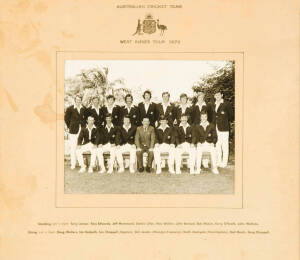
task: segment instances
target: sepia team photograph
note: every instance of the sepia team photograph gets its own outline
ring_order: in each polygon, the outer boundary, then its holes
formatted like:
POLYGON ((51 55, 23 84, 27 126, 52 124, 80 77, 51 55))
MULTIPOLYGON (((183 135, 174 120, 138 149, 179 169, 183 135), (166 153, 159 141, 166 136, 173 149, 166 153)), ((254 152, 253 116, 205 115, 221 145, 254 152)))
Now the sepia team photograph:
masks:
POLYGON ((65 193, 76 194, 234 194, 235 156, 235 116, 235 61, 193 60, 66 60, 65 64, 64 133, 64 181, 65 193))

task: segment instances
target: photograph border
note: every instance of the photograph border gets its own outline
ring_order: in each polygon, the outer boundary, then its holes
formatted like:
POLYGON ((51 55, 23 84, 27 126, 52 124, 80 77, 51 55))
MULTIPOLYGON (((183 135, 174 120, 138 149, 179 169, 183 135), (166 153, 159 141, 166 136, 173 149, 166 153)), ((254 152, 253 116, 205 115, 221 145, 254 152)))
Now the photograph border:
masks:
MULTIPOLYGON (((243 162, 244 158, 244 99, 245 67, 245 51, 234 51, 230 52, 226 51, 222 52, 212 52, 190 51, 82 51, 66 50, 64 51, 56 51, 55 55, 56 89, 56 107, 55 140, 56 140, 55 147, 56 152, 55 165, 55 208, 192 208, 227 209, 244 209, 244 166, 243 162), (64 54, 69 53, 76 53, 115 54, 241 54, 242 56, 242 106, 239 108, 242 110, 241 129, 241 135, 242 133, 241 142, 241 207, 222 207, 214 206, 210 207, 206 206, 193 207, 189 206, 186 207, 182 206, 178 207, 174 206, 170 207, 162 206, 161 207, 157 206, 153 207, 142 206, 130 207, 126 206, 122 207, 118 206, 110 206, 112 207, 104 206, 58 206, 58 162, 57 158, 58 150, 58 119, 58 98, 58 57, 60 53, 64 54)), ((119 196, 126 195, 140 195, 138 194, 68 194, 71 195, 99 195, 97 196, 106 195, 115 195, 119 196)), ((148 195, 165 195, 169 196, 176 195, 178 196, 183 195, 191 195, 189 194, 172 194, 150 193, 145 194, 148 195)), ((219 194, 217 195, 227 196, 233 194, 219 194)), ((213 194, 197 194, 192 195, 215 195, 213 194)), ((233 189, 235 192, 235 180, 233 183, 233 189)), ((236 92, 236 82, 235 84, 235 94, 236 92)), ((165 59, 168 60, 176 60, 174 59, 165 59)), ((236 176, 234 173, 234 181, 236 176)), ((90 58, 85 59, 89 60, 90 58)), ((236 140, 236 134, 235 137, 236 140)))

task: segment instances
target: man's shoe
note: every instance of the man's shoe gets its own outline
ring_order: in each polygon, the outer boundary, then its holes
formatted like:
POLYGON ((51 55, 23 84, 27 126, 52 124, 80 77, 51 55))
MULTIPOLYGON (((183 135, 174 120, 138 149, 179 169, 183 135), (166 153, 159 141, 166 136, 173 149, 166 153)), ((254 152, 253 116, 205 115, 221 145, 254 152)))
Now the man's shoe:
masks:
POLYGON ((86 167, 81 167, 79 171, 79 173, 84 173, 86 171, 86 167))
POLYGON ((156 172, 156 174, 161 174, 161 169, 157 169, 156 172))
POLYGON ((113 170, 113 168, 108 168, 110 169, 106 172, 109 174, 112 174, 113 170))
POLYGON ((69 169, 74 170, 75 168, 75 166, 71 166, 71 168, 69 169))
POLYGON ((150 167, 146 167, 146 172, 150 173, 151 172, 151 168, 150 167))
POLYGON ((175 172, 173 168, 170 168, 169 170, 170 174, 175 174, 175 172))
POLYGON ((197 169, 196 172, 196 174, 200 174, 201 173, 201 169, 197 169))
POLYGON ((219 174, 219 172, 217 168, 213 169, 212 168, 212 172, 215 174, 219 174))
POLYGON ((90 167, 89 166, 88 173, 93 173, 93 169, 94 168, 90 167))
POLYGON ((180 169, 179 171, 176 171, 176 174, 181 174, 181 173, 180 169))
POLYGON ((118 171, 118 173, 124 173, 124 168, 120 168, 118 171))
POLYGON ((105 167, 101 168, 102 169, 98 172, 101 174, 104 174, 106 171, 105 167))
POLYGON ((138 170, 140 173, 144 171, 144 167, 139 168, 138 170))
POLYGON ((135 171, 133 167, 130 167, 130 173, 135 173, 135 171))

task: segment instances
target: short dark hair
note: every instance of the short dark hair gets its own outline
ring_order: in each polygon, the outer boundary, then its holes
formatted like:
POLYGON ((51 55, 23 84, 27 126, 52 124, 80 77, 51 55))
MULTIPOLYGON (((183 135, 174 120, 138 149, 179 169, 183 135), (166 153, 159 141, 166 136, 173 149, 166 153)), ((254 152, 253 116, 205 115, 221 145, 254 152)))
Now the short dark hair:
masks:
POLYGON ((112 118, 112 114, 111 113, 107 113, 105 116, 105 118, 109 118, 108 117, 112 118))
POLYGON ((149 94, 151 99, 152 95, 152 94, 149 90, 145 90, 147 91, 144 91, 143 96, 143 98, 145 98, 145 94, 149 94))
POLYGON ((126 94, 124 98, 125 102, 126 102, 127 98, 130 97, 131 99, 132 100, 133 100, 133 96, 130 94, 126 94))
POLYGON ((222 86, 220 85, 215 89, 214 94, 221 93, 219 94, 223 94, 221 90, 222 88, 222 86))
POLYGON ((188 98, 187 94, 183 93, 180 95, 180 99, 184 98, 182 97, 188 98))
POLYGON ((163 92, 162 95, 162 97, 167 94, 170 98, 170 93, 168 92, 163 92))
POLYGON ((108 95, 106 98, 107 100, 112 98, 115 102, 115 97, 112 95, 108 95))

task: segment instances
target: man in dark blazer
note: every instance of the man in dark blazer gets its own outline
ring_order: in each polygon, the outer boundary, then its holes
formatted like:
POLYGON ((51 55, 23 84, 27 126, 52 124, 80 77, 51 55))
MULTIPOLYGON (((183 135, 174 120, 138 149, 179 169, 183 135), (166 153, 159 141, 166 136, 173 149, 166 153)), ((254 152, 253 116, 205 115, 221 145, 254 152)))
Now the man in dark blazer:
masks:
POLYGON ((187 116, 188 120, 188 123, 191 124, 192 122, 191 114, 192 112, 192 108, 188 103, 188 99, 187 94, 184 93, 180 95, 180 101, 179 105, 175 107, 175 123, 173 123, 177 126, 179 126, 181 122, 181 117, 183 114, 187 116))
POLYGON ((100 101, 99 96, 94 96, 92 99, 92 104, 87 111, 88 116, 92 116, 94 118, 95 122, 96 123, 94 123, 97 128, 99 128, 104 125, 105 118, 101 110, 100 101))
POLYGON ((125 106, 122 106, 120 110, 121 114, 121 119, 123 122, 123 118, 126 116, 129 116, 131 125, 137 126, 139 123, 139 111, 137 107, 132 104, 133 102, 133 97, 131 94, 127 94, 124 99, 125 101, 125 106))
POLYGON ((168 165, 169 171, 171 174, 175 174, 174 167, 175 145, 175 137, 174 133, 173 128, 169 126, 167 122, 167 118, 166 118, 162 115, 159 120, 160 125, 156 130, 156 138, 154 150, 154 159, 156 166, 156 174, 160 174, 161 172, 161 153, 168 153, 168 165))
POLYGON ((195 151, 195 146, 192 142, 193 128, 192 126, 188 124, 188 115, 182 114, 180 119, 180 123, 179 126, 174 129, 176 129, 175 134, 175 141, 176 147, 175 154, 176 174, 181 174, 181 170, 179 169, 181 168, 182 156, 183 153, 188 153, 189 157, 189 164, 190 174, 194 174, 196 150, 195 151))
POLYGON ((121 173, 124 172, 124 167, 123 154, 129 152, 130 156, 129 163, 129 167, 130 173, 134 173, 134 166, 136 158, 136 154, 135 137, 137 127, 136 126, 131 124, 130 119, 128 114, 124 116, 123 120, 123 124, 119 129, 117 133, 116 142, 117 147, 116 150, 116 155, 117 161, 119 165, 119 171, 117 172, 121 173))
POLYGON ((157 108, 155 103, 151 102, 151 92, 147 90, 143 94, 144 101, 138 104, 139 121, 139 125, 142 125, 142 122, 143 118, 147 117, 150 121, 150 125, 154 127, 157 120, 157 108))
POLYGON ((116 147, 116 139, 118 128, 112 124, 112 115, 107 113, 105 118, 106 122, 105 127, 101 127, 98 134, 96 139, 96 143, 98 146, 97 150, 97 154, 99 162, 100 169, 100 173, 105 173, 105 169, 104 162, 103 153, 109 152, 110 156, 110 158, 108 161, 108 174, 111 174, 113 171, 113 167, 115 159, 116 147))
MULTIPOLYGON (((112 95, 108 95, 106 98, 106 105, 101 108, 101 113, 104 117, 105 118, 107 114, 110 114, 112 118, 112 123, 114 126, 118 126, 121 125, 121 115, 120 106, 116 105, 115 102, 115 97, 112 95)), ((104 125, 106 125, 106 121, 104 121, 104 125)))
POLYGON ((157 104, 157 117, 159 118, 163 117, 166 118, 167 122, 170 127, 172 127, 175 119, 175 109, 174 105, 170 103, 169 98, 170 100, 170 96, 169 92, 163 92, 162 95, 162 103, 157 104))
POLYGON ((197 145, 196 171, 196 174, 200 174, 201 170, 201 166, 202 156, 203 152, 209 152, 211 157, 211 162, 212 172, 215 174, 219 174, 217 167, 216 148, 217 139, 218 139, 215 126, 213 123, 209 123, 207 119, 208 117, 206 112, 201 112, 200 116, 201 120, 200 124, 194 126, 192 138, 193 145, 197 145))
POLYGON ((211 104, 207 103, 206 103, 204 99, 205 95, 203 91, 199 91, 197 97, 197 102, 193 105, 191 113, 191 119, 192 124, 196 125, 200 123, 201 120, 200 119, 201 112, 206 112, 208 116, 208 121, 211 122, 212 122, 213 118, 213 109, 211 104))
POLYGON ((90 116, 89 115, 87 122, 87 126, 84 128, 82 128, 78 137, 78 143, 77 147, 76 154, 79 164, 81 168, 79 171, 81 173, 85 172, 86 168, 86 165, 84 164, 83 157, 83 153, 89 151, 91 154, 91 162, 88 171, 90 173, 92 173, 95 166, 96 158, 96 146, 97 148, 96 141, 97 133, 98 131, 94 124, 94 118, 90 116))
POLYGON ((148 155, 147 165, 146 170, 147 172, 151 172, 152 165, 153 159, 154 158, 153 151, 155 143, 155 131, 154 127, 150 125, 150 121, 149 118, 145 117, 142 121, 142 126, 138 126, 135 137, 135 143, 137 150, 136 154, 137 156, 137 165, 139 172, 143 172, 144 171, 143 162, 143 153, 147 153, 148 155))
POLYGON ((216 146, 217 152, 217 163, 219 167, 226 167, 228 163, 229 149, 229 137, 230 123, 233 119, 233 112, 232 108, 228 102, 224 101, 223 96, 220 89, 217 89, 214 94, 215 102, 214 109, 215 113, 214 118, 214 124, 215 122, 218 137, 218 141, 216 146))
POLYGON ((86 124, 86 109, 82 104, 82 97, 80 96, 76 96, 74 100, 74 105, 69 106, 66 110, 64 118, 66 124, 68 129, 69 135, 70 146, 71 168, 71 169, 75 169, 76 163, 76 154, 77 140, 80 129, 84 128, 86 124))

